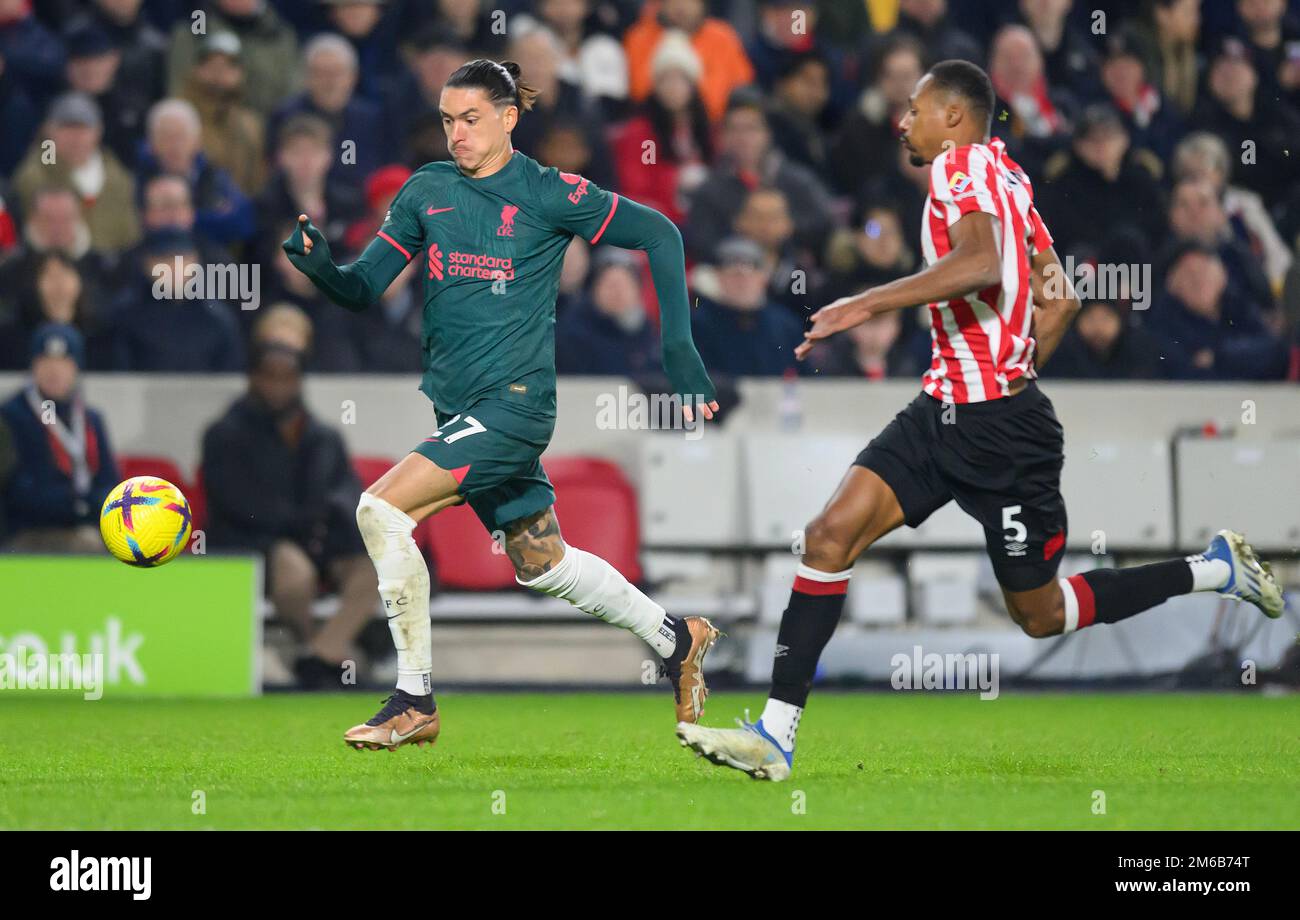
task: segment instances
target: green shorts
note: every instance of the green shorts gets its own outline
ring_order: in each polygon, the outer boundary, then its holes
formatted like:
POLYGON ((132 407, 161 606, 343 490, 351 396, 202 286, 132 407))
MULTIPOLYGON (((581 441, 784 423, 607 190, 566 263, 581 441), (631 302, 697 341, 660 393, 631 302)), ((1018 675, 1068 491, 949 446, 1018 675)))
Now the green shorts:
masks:
POLYGON ((540 456, 548 445, 554 429, 555 417, 534 412, 501 399, 482 399, 461 414, 435 413, 440 428, 413 450, 454 474, 459 482, 458 490, 489 532, 501 529, 508 523, 550 507, 555 502, 555 492, 540 462, 540 456))

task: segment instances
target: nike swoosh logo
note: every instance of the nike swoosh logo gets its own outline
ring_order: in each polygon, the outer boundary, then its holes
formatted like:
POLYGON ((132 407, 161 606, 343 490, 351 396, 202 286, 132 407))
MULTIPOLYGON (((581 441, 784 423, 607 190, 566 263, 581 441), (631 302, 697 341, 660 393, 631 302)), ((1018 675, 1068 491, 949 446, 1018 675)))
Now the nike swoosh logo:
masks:
POLYGON ((417 732, 428 725, 433 719, 428 719, 417 726, 409 732, 405 734, 400 734, 394 729, 390 729, 390 743, 395 745, 404 741, 411 737, 417 732))
POLYGON ((433 215, 439 213, 455 210, 453 207, 441 208, 436 209, 430 206, 427 211, 427 215, 433 215))

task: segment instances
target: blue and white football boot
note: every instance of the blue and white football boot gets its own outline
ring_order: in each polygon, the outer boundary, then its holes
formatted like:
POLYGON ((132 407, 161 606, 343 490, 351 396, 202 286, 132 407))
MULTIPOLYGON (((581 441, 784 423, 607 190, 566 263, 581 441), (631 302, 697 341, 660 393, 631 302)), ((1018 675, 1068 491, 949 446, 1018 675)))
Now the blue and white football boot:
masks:
POLYGON ((1226 561, 1231 573, 1227 582, 1218 592, 1222 596, 1230 597, 1253 604, 1267 617, 1276 619, 1281 616, 1286 602, 1281 588, 1277 583, 1268 563, 1260 560, 1241 533, 1226 529, 1218 532, 1202 555, 1206 559, 1216 559, 1226 561))
POLYGON ((793 751, 787 753, 765 729, 761 719, 755 724, 737 718, 739 728, 731 729, 712 728, 680 721, 676 732, 682 746, 689 747, 714 764, 733 768, 749 774, 753 778, 778 782, 788 778, 792 769, 793 751))

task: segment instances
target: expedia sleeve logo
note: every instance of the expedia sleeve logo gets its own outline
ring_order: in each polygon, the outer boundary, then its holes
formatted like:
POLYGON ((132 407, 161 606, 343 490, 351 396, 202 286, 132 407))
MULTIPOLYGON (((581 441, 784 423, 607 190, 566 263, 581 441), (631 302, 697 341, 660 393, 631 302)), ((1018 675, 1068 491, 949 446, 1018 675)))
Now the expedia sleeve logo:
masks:
POLYGON ((571 203, 576 205, 588 193, 589 181, 581 176, 572 173, 560 172, 559 175, 562 180, 570 185, 574 185, 577 187, 566 196, 571 203))

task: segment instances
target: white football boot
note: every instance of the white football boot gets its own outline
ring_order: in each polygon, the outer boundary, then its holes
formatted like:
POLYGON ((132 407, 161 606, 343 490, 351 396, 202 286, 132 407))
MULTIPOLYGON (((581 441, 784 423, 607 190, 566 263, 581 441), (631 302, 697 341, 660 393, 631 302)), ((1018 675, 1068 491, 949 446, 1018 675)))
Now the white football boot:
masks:
POLYGON ((679 722, 676 733, 682 746, 691 748, 700 756, 717 765, 727 766, 749 774, 753 778, 779 782, 789 777, 792 769, 793 752, 786 753, 765 729, 760 718, 758 724, 736 719, 739 728, 731 729, 712 728, 686 722, 679 722))
POLYGON ((1228 582, 1217 592, 1221 595, 1254 604, 1266 617, 1276 619, 1280 617, 1285 605, 1282 589, 1277 583, 1268 563, 1260 560, 1241 533, 1226 529, 1218 532, 1202 555, 1206 559, 1218 559, 1227 562, 1231 571, 1228 582))

